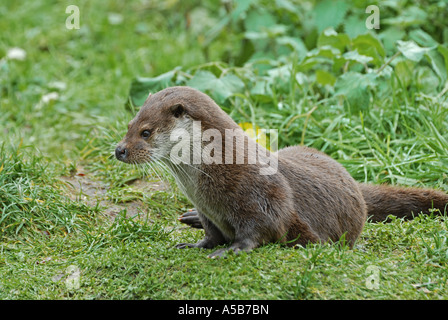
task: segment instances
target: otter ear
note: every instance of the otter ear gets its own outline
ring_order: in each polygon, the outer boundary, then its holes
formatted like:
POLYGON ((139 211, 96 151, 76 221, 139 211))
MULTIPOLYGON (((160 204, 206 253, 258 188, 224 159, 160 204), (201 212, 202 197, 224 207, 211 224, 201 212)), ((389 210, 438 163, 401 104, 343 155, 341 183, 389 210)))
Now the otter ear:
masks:
POLYGON ((177 104, 172 106, 171 105, 170 109, 174 117, 177 118, 181 117, 186 111, 183 105, 179 104, 177 104))
POLYGON ((149 100, 152 95, 150 91, 145 101, 145 103, 149 100))

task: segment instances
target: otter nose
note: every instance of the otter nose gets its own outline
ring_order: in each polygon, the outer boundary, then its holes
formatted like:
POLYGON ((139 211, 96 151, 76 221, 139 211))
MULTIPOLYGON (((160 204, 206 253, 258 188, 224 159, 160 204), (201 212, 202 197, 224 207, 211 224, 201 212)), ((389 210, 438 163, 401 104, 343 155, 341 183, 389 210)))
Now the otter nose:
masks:
POLYGON ((115 155, 118 160, 123 161, 125 160, 128 154, 128 150, 125 148, 120 147, 122 146, 118 146, 115 151, 115 155))

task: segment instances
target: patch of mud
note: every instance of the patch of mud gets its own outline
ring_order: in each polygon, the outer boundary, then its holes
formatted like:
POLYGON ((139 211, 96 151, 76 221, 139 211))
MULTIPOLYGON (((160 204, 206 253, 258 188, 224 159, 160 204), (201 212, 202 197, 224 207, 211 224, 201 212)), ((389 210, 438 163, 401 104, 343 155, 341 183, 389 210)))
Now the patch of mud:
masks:
MULTIPOLYGON (((147 205, 140 200, 136 200, 118 203, 111 201, 108 196, 109 186, 101 181, 93 179, 93 175, 86 171, 80 168, 78 168, 76 173, 70 176, 63 176, 59 179, 67 186, 69 191, 67 195, 71 200, 83 202, 89 206, 93 207, 99 205, 103 210, 101 211, 112 219, 125 209, 128 217, 134 216, 140 213, 144 215, 148 212, 147 205)), ((159 191, 168 190, 170 186, 166 183, 161 181, 149 181, 142 179, 135 179, 126 183, 137 191, 141 192, 150 193, 154 191, 159 191)))

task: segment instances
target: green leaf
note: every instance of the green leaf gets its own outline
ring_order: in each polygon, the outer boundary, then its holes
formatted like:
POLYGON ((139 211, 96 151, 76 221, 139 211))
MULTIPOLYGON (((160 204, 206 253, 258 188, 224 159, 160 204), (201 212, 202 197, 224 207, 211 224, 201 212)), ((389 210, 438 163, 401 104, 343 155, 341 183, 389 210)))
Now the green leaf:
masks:
POLYGON ((379 34, 379 38, 383 44, 385 49, 386 49, 388 55, 393 55, 396 51, 396 41, 402 39, 406 36, 406 32, 405 32, 398 27, 394 26, 390 26, 390 27, 383 31, 379 34))
POLYGON ((381 66, 384 62, 385 52, 384 48, 382 44, 376 37, 369 33, 355 37, 352 42, 352 46, 353 50, 357 50, 360 55, 368 56, 374 58, 371 62, 377 66, 381 66))
POLYGON ((427 94, 435 94, 437 91, 437 87, 439 86, 439 82, 438 78, 431 68, 427 67, 428 66, 425 66, 418 68, 416 74, 415 74, 417 85, 417 89, 427 94))
POLYGON ((265 79, 259 79, 261 80, 256 81, 253 87, 251 88, 250 93, 253 97, 260 101, 267 102, 272 100, 272 91, 270 87, 269 82, 265 79))
POLYGON ((368 33, 368 29, 366 28, 365 21, 364 19, 360 19, 357 15, 351 15, 345 19, 345 22, 343 22, 344 29, 344 33, 348 35, 351 39, 362 34, 368 33))
POLYGON ((226 99, 235 93, 240 92, 244 89, 244 84, 241 79, 236 76, 232 74, 228 74, 218 79, 212 72, 200 70, 187 83, 188 86, 192 87, 204 92, 208 92, 218 103, 224 103, 226 99))
POLYGON ((409 32, 409 38, 414 41, 418 44, 424 47, 432 47, 438 45, 438 42, 433 39, 429 34, 420 29, 416 29, 409 32))
POLYGON ((314 22, 319 32, 320 32, 326 28, 329 27, 337 28, 343 21, 349 7, 349 3, 343 0, 326 0, 318 2, 313 11, 314 17, 314 22))
POLYGON ((382 19, 382 24, 391 25, 396 25, 402 28, 409 26, 413 26, 414 27, 426 23, 428 14, 422 9, 416 6, 410 6, 406 8, 401 12, 393 17, 382 19))
POLYGON ((317 46, 319 47, 330 46, 335 48, 339 50, 341 53, 345 51, 345 47, 350 44, 350 39, 347 35, 343 33, 339 33, 339 34, 331 27, 326 29, 320 34, 317 42, 317 46))
POLYGON ((142 105, 150 93, 153 93, 172 85, 177 74, 177 71, 180 70, 180 67, 175 68, 175 69, 152 78, 142 77, 138 77, 132 81, 129 94, 132 104, 139 107, 142 105))
POLYGON ((429 50, 425 55, 425 56, 430 63, 433 69, 439 78, 441 82, 441 85, 445 83, 447 79, 447 72, 443 55, 441 54, 436 50, 429 50))
POLYGON ((276 24, 276 19, 272 14, 267 11, 263 10, 251 10, 248 14, 244 21, 244 26, 246 31, 259 32, 269 28, 276 24))
POLYGON ((365 64, 373 60, 373 58, 369 56, 361 55, 359 54, 357 50, 353 50, 355 51, 350 51, 343 54, 343 58, 347 59, 345 60, 350 60, 358 62, 362 64, 365 64))
POLYGON ((239 92, 240 92, 244 89, 245 85, 243 81, 240 78, 233 74, 229 74, 229 73, 224 76, 220 78, 220 79, 227 88, 229 88, 232 93, 239 92))
POLYGON ((336 77, 332 74, 326 71, 322 70, 316 70, 316 81, 320 84, 326 86, 324 85, 328 85, 333 86, 336 81, 336 77))
POLYGON ((374 86, 375 82, 375 74, 362 74, 355 72, 348 72, 337 78, 335 85, 335 96, 344 96, 349 105, 350 110, 353 114, 361 110, 365 110, 369 108, 370 102, 370 93, 368 89, 374 86))
POLYGON ((328 45, 317 48, 315 48, 307 53, 306 57, 323 57, 331 59, 335 58, 340 56, 340 52, 339 49, 333 47, 328 45))
POLYGON ((423 48, 418 46, 415 42, 411 41, 404 41, 398 40, 397 42, 398 46, 398 50, 407 58, 410 60, 417 62, 421 60, 425 54, 426 53, 431 49, 429 48, 423 48))
POLYGON ((284 37, 276 37, 276 42, 281 45, 283 45, 289 47, 297 53, 299 60, 303 59, 307 53, 308 52, 306 47, 302 40, 300 38, 296 37, 282 36, 284 37))
POLYGON ((188 86, 195 88, 201 91, 205 91, 213 87, 214 82, 216 82, 217 78, 212 72, 208 71, 201 70, 196 72, 196 73, 187 83, 188 86))

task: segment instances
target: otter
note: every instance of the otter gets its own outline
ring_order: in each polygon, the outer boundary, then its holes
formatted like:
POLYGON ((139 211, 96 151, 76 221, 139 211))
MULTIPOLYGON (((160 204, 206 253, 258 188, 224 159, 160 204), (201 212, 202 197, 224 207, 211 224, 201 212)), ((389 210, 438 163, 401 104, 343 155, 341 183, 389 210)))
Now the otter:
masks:
POLYGON ((204 238, 196 243, 179 243, 176 248, 201 248, 210 249, 223 246, 210 254, 211 258, 220 257, 231 251, 235 252, 248 251, 271 242, 280 242, 290 246, 305 246, 310 243, 337 242, 342 241, 352 247, 360 235, 368 218, 372 221, 383 221, 390 215, 412 219, 413 214, 432 212, 432 208, 444 213, 448 202, 448 195, 438 190, 365 184, 355 181, 342 165, 327 155, 315 149, 304 146, 292 146, 271 152, 250 138, 208 95, 190 87, 179 86, 167 88, 149 96, 134 118, 128 125, 128 132, 116 148, 115 155, 118 160, 131 164, 157 162, 173 175, 178 186, 194 206, 194 210, 181 216, 179 221, 204 230, 204 238))

